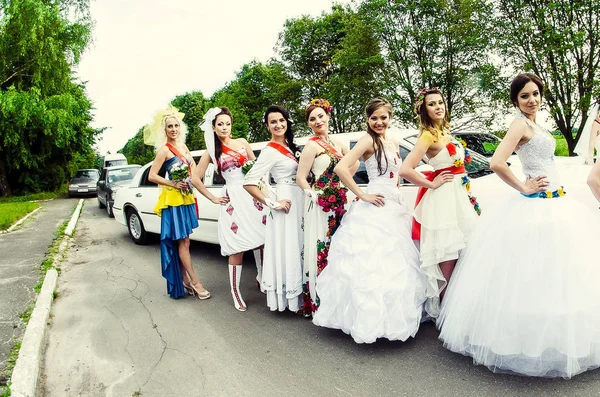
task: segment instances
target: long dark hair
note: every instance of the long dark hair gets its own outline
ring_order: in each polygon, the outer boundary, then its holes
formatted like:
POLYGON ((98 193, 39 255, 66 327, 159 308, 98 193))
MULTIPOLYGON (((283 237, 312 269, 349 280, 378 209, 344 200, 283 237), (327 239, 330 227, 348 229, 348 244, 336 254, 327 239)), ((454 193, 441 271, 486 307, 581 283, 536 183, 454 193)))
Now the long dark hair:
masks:
POLYGON ((377 110, 381 108, 385 108, 388 112, 390 120, 392 116, 392 105, 386 99, 380 98, 373 98, 365 108, 366 112, 367 120, 367 132, 371 137, 373 139, 376 159, 378 167, 379 175, 382 175, 387 172, 388 166, 389 165, 387 156, 385 152, 382 140, 379 134, 375 133, 369 126, 368 120, 373 113, 377 110), (386 162, 385 167, 385 171, 383 168, 381 158, 383 153, 386 162))
MULTIPOLYGON (((221 173, 220 158, 222 154, 222 144, 219 138, 214 130, 213 130, 215 146, 215 158, 217 162, 216 167, 219 174, 221 173)), ((217 117, 221 115, 228 115, 233 123, 233 117, 231 111, 226 107, 221 107, 221 112, 216 115, 212 121, 212 126, 215 127, 217 117)))
POLYGON ((281 113, 287 122, 287 126, 285 134, 285 138, 288 146, 294 155, 297 151, 297 147, 294 142, 293 124, 288 112, 285 108, 277 105, 270 105, 266 110, 264 114, 263 120, 264 124, 268 127, 268 118, 269 114, 274 113, 281 113))

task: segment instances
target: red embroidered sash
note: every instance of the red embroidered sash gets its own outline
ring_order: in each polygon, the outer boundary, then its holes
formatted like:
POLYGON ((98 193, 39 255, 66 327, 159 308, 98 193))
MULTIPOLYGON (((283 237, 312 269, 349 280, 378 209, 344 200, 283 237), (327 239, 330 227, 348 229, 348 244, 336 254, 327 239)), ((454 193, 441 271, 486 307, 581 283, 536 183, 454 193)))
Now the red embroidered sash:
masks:
POLYGON ((322 138, 315 136, 313 136, 308 140, 316 142, 318 144, 326 150, 337 157, 339 159, 340 159, 344 156, 338 152, 334 147, 327 142, 322 139, 322 138))
MULTIPOLYGON (((428 171, 422 172, 427 180, 432 181, 434 180, 436 176, 445 171, 448 171, 452 174, 462 174, 466 172, 463 164, 462 166, 458 167, 453 166, 433 171, 428 171)), ((412 227, 412 236, 413 240, 420 240, 421 234, 421 225, 413 216, 412 227)), ((421 186, 419 188, 415 203, 415 209, 429 188, 421 186)))
MULTIPOLYGON (((192 174, 192 170, 190 161, 174 146, 169 143, 166 143, 166 145, 173 154, 179 158, 182 162, 188 166, 188 170, 190 178, 191 178, 192 174)), ((199 217, 199 212, 198 201, 195 195, 194 193, 194 196, 195 206, 197 217, 198 219, 199 217)))
POLYGON ((278 143, 270 141, 267 145, 268 146, 273 148, 278 151, 282 154, 293 160, 298 164, 298 160, 287 148, 282 145, 278 143))
POLYGON ((222 145, 222 152, 232 157, 236 160, 242 165, 244 165, 248 159, 237 151, 234 150, 224 145, 222 145))

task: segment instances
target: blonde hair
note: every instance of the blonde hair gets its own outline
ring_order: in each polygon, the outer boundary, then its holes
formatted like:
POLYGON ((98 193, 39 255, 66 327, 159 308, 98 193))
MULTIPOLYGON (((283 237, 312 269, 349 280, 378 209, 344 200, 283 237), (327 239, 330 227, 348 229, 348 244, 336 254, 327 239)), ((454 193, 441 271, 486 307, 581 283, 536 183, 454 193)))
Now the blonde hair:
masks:
POLYGON ((174 114, 168 114, 162 118, 160 126, 160 130, 162 133, 157 134, 156 140, 154 144, 155 149, 157 152, 167 143, 166 126, 166 120, 169 118, 173 118, 179 122, 180 126, 180 132, 176 139, 176 146, 181 146, 185 144, 188 131, 187 125, 174 114))

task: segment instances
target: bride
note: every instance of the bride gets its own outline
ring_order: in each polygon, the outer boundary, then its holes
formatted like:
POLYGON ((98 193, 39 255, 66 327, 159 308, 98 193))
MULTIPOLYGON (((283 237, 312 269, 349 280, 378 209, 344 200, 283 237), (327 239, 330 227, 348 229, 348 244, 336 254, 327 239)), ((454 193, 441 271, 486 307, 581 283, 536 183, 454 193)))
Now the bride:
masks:
POLYGON ((485 365, 492 371, 531 376, 568 378, 600 365, 600 290, 597 284, 598 269, 597 240, 600 217, 582 204, 568 196, 558 180, 554 157, 555 139, 535 122, 544 92, 544 85, 537 75, 526 73, 517 76, 511 83, 510 98, 519 112, 491 160, 491 167, 503 181, 520 193, 489 210, 476 227, 458 263, 444 300, 437 326, 441 329, 440 338, 447 349, 473 357, 474 363, 485 365), (506 164, 506 160, 515 149, 527 178, 524 182, 517 179, 506 164))
POLYGON ((386 131, 392 115, 392 108, 388 101, 376 98, 372 100, 366 108, 368 126, 366 135, 362 137, 356 145, 335 167, 335 172, 346 186, 354 192, 361 200, 352 204, 331 241, 327 266, 317 278, 316 293, 320 298, 320 308, 313 316, 314 325, 339 329, 352 336, 357 343, 372 343, 378 338, 404 341, 410 337, 414 337, 419 327, 425 294, 425 278, 419 270, 419 255, 411 237, 411 213, 401 202, 398 186, 399 169, 401 162, 398 143, 386 137, 386 131), (351 169, 360 156, 364 161, 370 179, 366 193, 353 181, 351 169))

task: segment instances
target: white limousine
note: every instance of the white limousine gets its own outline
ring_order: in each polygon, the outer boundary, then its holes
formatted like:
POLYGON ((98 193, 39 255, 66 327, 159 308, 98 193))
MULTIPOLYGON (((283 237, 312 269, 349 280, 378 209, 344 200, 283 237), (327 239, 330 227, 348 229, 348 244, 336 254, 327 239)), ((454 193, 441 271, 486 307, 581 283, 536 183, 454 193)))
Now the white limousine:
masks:
MULTIPOLYGON (((160 234, 161 219, 152 211, 158 199, 158 190, 157 185, 147 179, 152 163, 148 163, 140 169, 129 186, 121 189, 117 192, 113 207, 115 219, 128 228, 131 237, 136 244, 147 244, 150 240, 151 234, 160 234)), ((195 190, 199 207, 199 227, 195 229, 190 238, 197 241, 218 244, 217 222, 219 210, 219 206, 209 201, 195 190)), ((480 198, 479 191, 492 193, 504 185, 495 176, 489 167, 489 161, 483 156, 472 152, 473 161, 467 164, 467 171, 472 180, 472 190, 480 198)), ((213 164, 210 164, 203 178, 204 184, 215 196, 220 196, 225 181, 215 171, 213 164)), ((399 141, 399 149, 402 160, 406 157, 414 145, 410 142, 403 138, 414 134, 416 130, 407 130, 391 129, 387 131, 399 141)), ((407 181, 402 181, 400 187, 404 201, 409 207, 414 204, 417 192, 417 187, 407 181)), ((333 136, 352 147, 366 132, 352 132, 354 133, 337 134, 333 136)), ((360 185, 367 185, 368 179, 363 161, 353 179, 360 185)), ((266 146, 267 142, 251 143, 252 148, 258 158, 260 150, 266 146)), ((296 143, 301 147, 305 144, 309 137, 301 137, 296 139, 296 143)), ((204 151, 192 151, 196 163, 204 151)), ((432 169, 427 164, 426 156, 419 167, 432 169)), ((348 200, 354 199, 353 195, 349 191, 348 200)))

